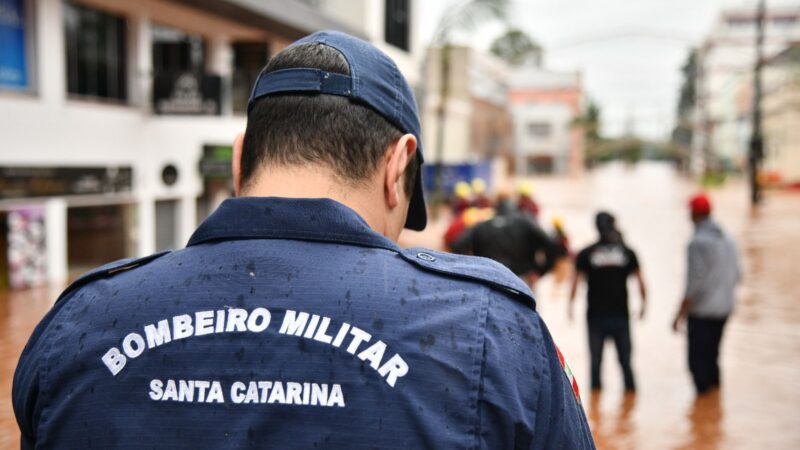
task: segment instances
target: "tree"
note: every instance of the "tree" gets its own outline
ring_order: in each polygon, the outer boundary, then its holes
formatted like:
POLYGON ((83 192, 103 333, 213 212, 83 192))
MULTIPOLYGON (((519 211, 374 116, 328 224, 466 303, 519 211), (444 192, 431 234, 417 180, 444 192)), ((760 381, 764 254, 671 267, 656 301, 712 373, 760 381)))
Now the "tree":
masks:
POLYGON ((441 191, 444 148, 444 137, 446 118, 446 108, 450 90, 450 52, 454 33, 474 31, 478 26, 493 20, 505 20, 508 8, 509 0, 464 0, 448 9, 437 25, 432 44, 441 47, 440 57, 441 77, 439 97, 439 104, 437 110, 437 138, 435 154, 435 171, 433 187, 434 203, 441 201, 443 196, 441 191))
POLYGON ((494 40, 491 45, 490 49, 491 53, 499 57, 514 66, 518 66, 531 63, 537 67, 541 65, 542 49, 530 36, 520 29, 514 28, 510 28, 505 33, 494 40))
POLYGON ((696 89, 698 73, 698 57, 697 50, 692 50, 682 68, 683 80, 680 90, 679 100, 676 113, 676 125, 672 133, 672 142, 679 147, 688 148, 691 144, 693 136, 692 121, 692 116, 697 100, 696 89))
POLYGON ((600 134, 601 116, 601 109, 594 101, 590 100, 587 105, 583 113, 579 116, 573 119, 572 125, 581 128, 584 135, 584 139, 586 158, 586 163, 590 166, 595 160, 596 150, 603 144, 604 140, 600 134))

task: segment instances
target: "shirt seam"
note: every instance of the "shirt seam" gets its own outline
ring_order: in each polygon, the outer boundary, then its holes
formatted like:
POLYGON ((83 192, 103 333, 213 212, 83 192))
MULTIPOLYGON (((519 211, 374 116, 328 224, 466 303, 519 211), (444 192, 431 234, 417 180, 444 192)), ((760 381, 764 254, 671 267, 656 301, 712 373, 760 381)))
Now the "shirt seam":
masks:
MULTIPOLYGON (((542 326, 543 322, 540 317, 538 325, 540 334, 542 337, 542 345, 537 346, 542 357, 543 362, 542 366, 543 370, 542 376, 539 377, 539 384, 535 404, 541 406, 542 396, 545 389, 544 380, 552 380, 550 356, 547 352, 547 340, 542 326)), ((552 428, 554 414, 550 414, 547 431, 548 438, 551 437, 550 431, 552 428)), ((551 392, 551 397, 549 406, 552 412, 553 406, 553 397, 551 392)), ((542 411, 537 408, 537 414, 542 414, 542 411)), ((539 430, 538 429, 534 431, 534 435, 536 435, 539 430)), ((549 438, 544 441, 549 443, 549 438)))
MULTIPOLYGON (((51 393, 49 379, 50 379, 52 359, 55 345, 51 342, 54 338, 55 330, 50 328, 60 323, 60 318, 70 313, 74 308, 74 302, 67 304, 55 315, 47 326, 48 330, 45 330, 42 343, 44 355, 40 375, 40 381, 39 396, 42 401, 41 412, 39 422, 34 426, 35 437, 38 441, 39 428, 48 422, 49 412, 52 408, 48 401, 49 397, 51 393)), ((78 292, 76 289, 69 298, 74 297, 78 292)))
POLYGON ((490 289, 485 287, 483 290, 483 296, 481 301, 478 320, 480 327, 477 334, 476 353, 473 363, 472 371, 476 376, 476 385, 472 387, 475 394, 475 398, 473 406, 475 415, 473 428, 474 436, 474 448, 481 448, 481 440, 482 430, 480 401, 482 401, 482 389, 486 356, 485 355, 486 336, 488 323, 488 308, 490 289))

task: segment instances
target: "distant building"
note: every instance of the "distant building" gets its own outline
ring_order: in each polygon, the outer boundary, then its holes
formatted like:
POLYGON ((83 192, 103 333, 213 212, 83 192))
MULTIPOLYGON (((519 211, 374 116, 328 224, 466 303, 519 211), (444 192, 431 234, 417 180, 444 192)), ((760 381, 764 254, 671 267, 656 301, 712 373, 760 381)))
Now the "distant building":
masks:
POLYGON ((583 130, 575 125, 575 120, 582 112, 584 100, 580 74, 573 72, 555 72, 537 68, 525 68, 517 71, 513 76, 509 95, 514 127, 514 143, 517 174, 524 175, 535 173, 579 173, 583 167, 584 151, 583 130))
POLYGON ((253 83, 269 57, 300 37, 321 29, 339 29, 371 40, 394 56, 406 75, 417 80, 415 1, 183 0, 1 0, 0 7, 0 132, 0 247, 9 249, 0 258, 0 288, 34 285, 46 280, 59 281, 86 268, 120 258, 148 254, 161 249, 182 247, 197 224, 231 193, 230 176, 231 141, 244 128, 246 103, 253 83))
MULTIPOLYGON (((756 12, 755 7, 751 9, 736 9, 723 11, 699 51, 699 71, 692 164, 695 170, 702 170, 704 153, 708 153, 728 167, 745 167, 751 131, 752 91, 752 75, 755 62, 756 12)), ((769 7, 765 19, 764 57, 768 59, 785 49, 790 42, 800 40, 800 7, 769 7)))
POLYGON ((765 157, 763 169, 767 176, 776 184, 800 186, 800 42, 793 44, 785 50, 767 61, 764 73, 765 84, 769 87, 764 91, 763 106, 763 129, 765 145, 765 157))
POLYGON ((467 47, 456 46, 449 49, 449 81, 442 141, 439 136, 440 130, 438 113, 441 105, 442 69, 441 64, 442 48, 428 48, 425 68, 424 103, 422 107, 422 122, 426 145, 426 157, 430 163, 438 160, 438 145, 442 143, 441 153, 442 161, 453 169, 444 184, 451 185, 457 175, 467 179, 473 175, 489 177, 493 174, 502 175, 513 161, 513 131, 510 112, 508 106, 508 85, 512 70, 501 60, 467 47))

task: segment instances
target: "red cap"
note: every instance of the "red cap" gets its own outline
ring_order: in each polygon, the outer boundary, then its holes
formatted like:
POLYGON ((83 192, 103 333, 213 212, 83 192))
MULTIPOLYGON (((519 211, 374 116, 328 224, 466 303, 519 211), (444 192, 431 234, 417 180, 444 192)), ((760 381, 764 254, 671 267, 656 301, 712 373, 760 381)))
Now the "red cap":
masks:
POLYGON ((706 215, 710 214, 711 210, 711 203, 709 199, 706 195, 701 193, 695 195, 690 199, 689 204, 692 213, 700 215, 706 215))

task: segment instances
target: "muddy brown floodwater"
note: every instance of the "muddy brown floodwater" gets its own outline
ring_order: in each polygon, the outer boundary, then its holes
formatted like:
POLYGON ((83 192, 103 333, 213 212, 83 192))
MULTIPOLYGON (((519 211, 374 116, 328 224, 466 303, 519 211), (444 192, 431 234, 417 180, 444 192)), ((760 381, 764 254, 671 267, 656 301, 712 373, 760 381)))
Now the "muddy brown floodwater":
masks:
MULTIPOLYGON (((597 395, 588 391, 588 355, 585 321, 578 312, 585 308, 584 292, 580 290, 574 323, 566 319, 567 277, 545 276, 535 288, 538 307, 579 380, 584 404, 599 449, 800 449, 800 296, 795 286, 800 277, 796 264, 800 256, 800 192, 769 192, 761 208, 750 210, 745 185, 735 182, 711 192, 717 218, 737 240, 744 265, 744 279, 738 293, 738 306, 725 331, 721 360, 723 375, 721 391, 696 400, 687 369, 685 334, 674 334, 669 327, 683 288, 686 244, 691 232, 685 201, 696 188, 664 164, 646 163, 630 169, 620 165, 608 165, 580 179, 535 179, 536 195, 541 205, 544 222, 556 215, 562 217, 574 248, 590 244, 595 237, 592 215, 601 208, 614 212, 628 244, 637 251, 649 289, 649 307, 645 320, 632 322, 634 365, 638 387, 636 396, 624 395, 621 376, 612 344, 605 349, 603 370, 604 390, 597 395)), ((17 358, 34 326, 50 307, 61 286, 10 293, 0 293, 0 448, 18 448, 18 433, 10 402, 11 381, 17 358)), ((433 222, 428 232, 404 234, 403 243, 437 247, 445 224, 433 222)), ((635 289, 631 289, 632 311, 639 311, 639 300, 635 289)))

